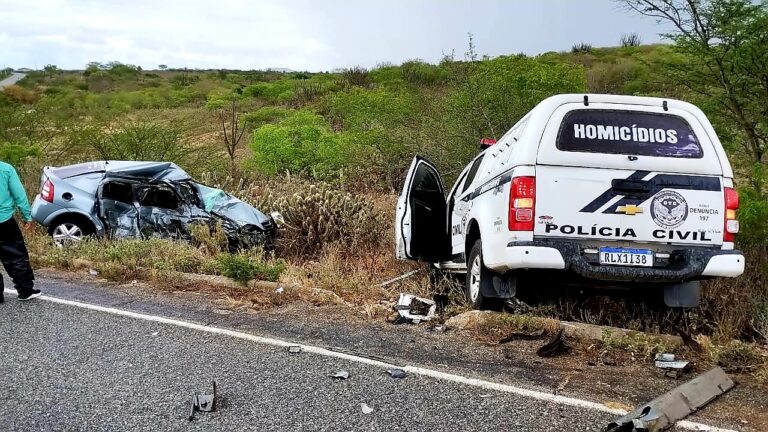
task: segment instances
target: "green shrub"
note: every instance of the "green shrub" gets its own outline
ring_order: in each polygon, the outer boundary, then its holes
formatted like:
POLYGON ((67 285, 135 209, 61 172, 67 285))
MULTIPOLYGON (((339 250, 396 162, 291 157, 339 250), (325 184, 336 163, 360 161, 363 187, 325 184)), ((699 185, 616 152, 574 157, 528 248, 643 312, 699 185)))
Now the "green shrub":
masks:
POLYGON ((250 165, 262 174, 270 175, 287 172, 304 175, 315 178, 336 178, 348 160, 350 152, 342 147, 342 143, 338 136, 332 132, 328 123, 320 116, 307 110, 300 110, 292 113, 277 124, 267 124, 260 127, 253 133, 250 146, 252 154, 250 165))
POLYGON ((217 258, 222 275, 226 276, 240 282, 244 283, 250 280, 255 280, 277 281, 282 273, 285 269, 285 263, 279 260, 274 262, 267 262, 251 254, 245 253, 227 254, 220 254, 217 258))

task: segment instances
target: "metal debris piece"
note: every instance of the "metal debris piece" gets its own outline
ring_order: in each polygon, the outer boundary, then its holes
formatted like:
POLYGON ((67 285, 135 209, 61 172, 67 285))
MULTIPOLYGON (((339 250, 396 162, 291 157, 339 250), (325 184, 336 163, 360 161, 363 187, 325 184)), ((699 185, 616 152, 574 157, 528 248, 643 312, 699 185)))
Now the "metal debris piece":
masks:
POLYGON ((398 322, 401 318, 409 322, 418 323, 432 319, 435 315, 436 311, 436 305, 434 301, 427 299, 414 296, 415 295, 401 293, 395 308, 399 315, 398 322))
POLYGON ((389 285, 417 274, 420 270, 413 270, 402 275, 384 282, 380 284, 381 287, 385 287, 389 285))
POLYGON ((633 411, 611 423, 602 431, 606 432, 657 432, 669 429, 678 421, 699 410, 709 403, 733 388, 735 384, 720 367, 711 370, 678 387, 648 403, 638 407, 633 411))
POLYGON ((499 341, 498 343, 501 344, 507 343, 516 340, 533 340, 541 338, 545 335, 545 329, 539 329, 532 332, 527 333, 523 332, 514 332, 499 341))
POLYGON ((369 414, 373 412, 373 408, 369 407, 367 404, 363 403, 361 403, 361 408, 363 413, 365 414, 369 414))
POLYGON ((331 378, 344 380, 348 378, 349 378, 349 372, 345 370, 340 370, 335 373, 336 374, 330 375, 331 378))
POLYGON ((408 374, 403 370, 398 368, 394 368, 392 369, 388 369, 387 372, 392 378, 401 379, 405 378, 408 374))
POLYGON ((213 384, 213 394, 197 394, 193 395, 190 407, 190 413, 188 419, 190 421, 194 420, 195 412, 211 412, 216 410, 217 400, 217 391, 216 382, 214 379, 213 384))
POLYGON ((656 354, 655 361, 655 367, 663 371, 665 375, 673 378, 677 378, 690 369, 690 361, 676 360, 675 354, 664 353, 656 354))
POLYGON ((537 350, 536 354, 541 357, 553 357, 567 352, 570 350, 570 346, 565 342, 564 333, 564 328, 561 327, 557 334, 548 342, 537 350))
POLYGON ((300 353, 302 350, 301 346, 297 345, 293 345, 288 347, 288 351, 293 354, 300 353))
POLYGON ((532 308, 531 306, 514 296, 504 300, 504 307, 507 312, 514 313, 525 313, 531 310, 532 308))

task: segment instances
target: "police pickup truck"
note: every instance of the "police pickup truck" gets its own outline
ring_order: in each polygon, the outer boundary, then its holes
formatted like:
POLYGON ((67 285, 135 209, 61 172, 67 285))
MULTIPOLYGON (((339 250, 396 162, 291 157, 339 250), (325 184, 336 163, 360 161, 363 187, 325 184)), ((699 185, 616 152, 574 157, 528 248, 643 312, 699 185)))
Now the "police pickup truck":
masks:
POLYGON ((658 286, 669 307, 692 307, 698 305, 700 280, 718 277, 735 277, 743 274, 745 262, 742 253, 734 248, 734 238, 740 227, 735 215, 739 205, 732 169, 715 131, 702 111, 689 103, 674 100, 634 96, 566 94, 549 97, 534 108, 496 142, 488 146, 463 170, 447 196, 438 170, 430 161, 418 156, 412 161, 396 210, 396 257, 429 262, 446 272, 466 273, 466 297, 478 309, 485 299, 514 297, 522 281, 543 280, 540 276, 554 276, 580 285, 639 288, 658 286))

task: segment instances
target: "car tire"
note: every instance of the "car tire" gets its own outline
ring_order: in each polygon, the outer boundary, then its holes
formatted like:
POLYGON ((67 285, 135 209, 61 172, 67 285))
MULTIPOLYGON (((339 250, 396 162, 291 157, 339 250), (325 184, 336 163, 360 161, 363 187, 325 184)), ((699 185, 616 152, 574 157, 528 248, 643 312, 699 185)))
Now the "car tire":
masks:
POLYGON ((63 218, 55 221, 49 228, 49 233, 52 237, 54 242, 58 247, 62 247, 78 243, 86 237, 95 233, 95 231, 92 225, 86 223, 78 218, 63 218))
POLYGON ((471 250, 468 258, 466 278, 465 293, 467 300, 473 309, 481 309, 487 301, 483 293, 491 292, 493 286, 492 273, 484 266, 484 262, 482 256, 482 242, 478 239, 474 244, 471 250))

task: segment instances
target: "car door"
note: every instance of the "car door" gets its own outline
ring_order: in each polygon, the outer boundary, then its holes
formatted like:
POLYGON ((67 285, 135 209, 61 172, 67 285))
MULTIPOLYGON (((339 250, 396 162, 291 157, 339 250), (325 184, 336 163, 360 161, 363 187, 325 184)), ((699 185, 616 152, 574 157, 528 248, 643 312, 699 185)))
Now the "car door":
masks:
POLYGON ((173 187, 164 183, 139 184, 135 188, 135 194, 138 205, 138 224, 142 237, 146 238, 150 237, 185 238, 189 236, 189 224, 191 215, 186 206, 173 187))
POLYGON ((447 207, 442 180, 436 167, 431 162, 417 155, 413 160, 406 177, 402 192, 397 202, 395 227, 396 233, 396 255, 398 259, 420 260, 430 262, 437 262, 450 256, 450 239, 448 231, 447 207))
POLYGON ((98 215, 105 223, 107 236, 115 238, 132 238, 139 237, 140 233, 138 226, 138 206, 135 201, 135 197, 132 182, 108 179, 102 182, 99 186, 97 194, 98 210, 98 215))
POLYGON ((463 181, 454 192, 451 214, 452 254, 460 254, 464 252, 465 248, 465 244, 467 217, 472 205, 472 194, 475 189, 471 187, 477 175, 485 154, 481 154, 471 163, 466 171, 466 175, 463 181))
POLYGON ((449 194, 448 201, 448 215, 449 219, 448 223, 450 228, 452 254, 454 257, 464 251, 463 247, 464 237, 464 228, 461 223, 463 215, 466 214, 466 203, 459 200, 460 195, 464 188, 468 172, 471 164, 463 170, 454 186, 449 194))

